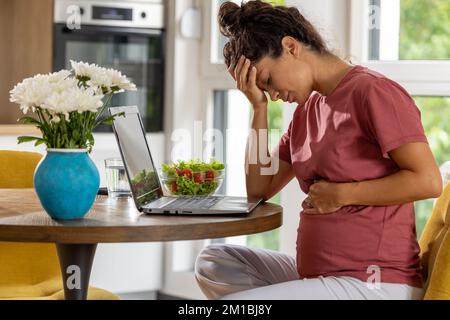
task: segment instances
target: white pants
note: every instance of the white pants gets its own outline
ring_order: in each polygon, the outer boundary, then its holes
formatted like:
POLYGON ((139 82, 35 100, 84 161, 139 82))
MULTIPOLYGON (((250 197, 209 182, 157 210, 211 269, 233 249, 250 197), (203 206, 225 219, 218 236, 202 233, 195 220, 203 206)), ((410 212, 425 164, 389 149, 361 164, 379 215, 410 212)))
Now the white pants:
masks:
POLYGON ((275 251, 258 249, 251 249, 247 247, 232 245, 211 245, 202 250, 196 261, 195 268, 195 274, 199 287, 208 299, 241 300, 372 300, 376 299, 399 300, 421 300, 424 294, 423 289, 417 288, 402 284, 381 283, 377 288, 369 285, 361 280, 351 277, 323 277, 300 280, 296 268, 296 263, 293 257, 275 251))

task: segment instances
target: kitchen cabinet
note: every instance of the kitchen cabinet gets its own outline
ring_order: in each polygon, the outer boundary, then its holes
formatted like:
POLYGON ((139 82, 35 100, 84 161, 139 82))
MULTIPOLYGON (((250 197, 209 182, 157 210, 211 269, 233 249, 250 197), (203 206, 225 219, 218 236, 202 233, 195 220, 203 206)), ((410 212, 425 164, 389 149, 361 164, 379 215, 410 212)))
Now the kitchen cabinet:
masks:
POLYGON ((0 125, 5 124, 17 124, 17 120, 21 115, 20 111, 17 105, 9 102, 9 91, 13 88, 15 84, 21 81, 25 78, 40 73, 48 73, 52 71, 53 31, 52 27, 53 23, 53 0, 0 0, 0 58, 0 125))

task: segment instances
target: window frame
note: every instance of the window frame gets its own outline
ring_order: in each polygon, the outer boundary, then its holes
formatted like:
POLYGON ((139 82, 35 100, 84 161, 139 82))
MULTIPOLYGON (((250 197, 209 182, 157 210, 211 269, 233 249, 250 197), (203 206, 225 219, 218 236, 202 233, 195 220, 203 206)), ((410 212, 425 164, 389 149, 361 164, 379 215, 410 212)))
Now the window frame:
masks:
MULTIPOLYGON (((214 118, 213 120, 214 102, 214 92, 218 91, 237 90, 236 84, 230 75, 224 63, 212 62, 217 58, 213 56, 214 48, 219 47, 214 36, 219 32, 216 17, 213 13, 218 11, 216 4, 216 0, 207 0, 202 2, 202 7, 204 15, 204 28, 201 46, 201 68, 200 73, 202 98, 201 103, 204 111, 203 120, 207 128, 213 128, 214 118)), ((224 239, 228 243, 243 244, 244 236, 232 237, 224 239)), ((284 240, 280 235, 280 251, 287 247, 284 242, 284 240)), ((284 197, 286 200, 289 196, 282 196, 287 193, 284 189, 281 193, 282 203, 284 197)), ((287 124, 282 130, 286 129, 290 122, 285 119, 287 124)), ((283 118, 291 115, 284 113, 283 118)))
POLYGON ((208 79, 213 79, 216 81, 221 81, 219 85, 223 88, 217 88, 217 90, 225 89, 234 89, 236 88, 234 83, 228 74, 228 71, 223 63, 217 63, 213 62, 215 57, 213 57, 213 48, 217 48, 217 44, 213 36, 218 32, 218 24, 216 20, 217 17, 213 14, 216 8, 216 0, 207 0, 202 2, 205 25, 203 32, 203 36, 201 48, 201 77, 208 79))
MULTIPOLYGON (((199 91, 193 94, 199 96, 199 109, 195 115, 195 120, 201 120, 206 125, 206 129, 213 128, 214 91, 225 90, 237 90, 236 84, 222 63, 212 63, 212 49, 213 41, 212 36, 218 26, 214 14, 213 0, 197 0, 193 3, 202 10, 203 32, 199 45, 200 64, 198 68, 198 72, 192 79, 198 84, 199 91)), ((195 282, 194 270, 178 271, 172 270, 174 247, 174 242, 164 243, 164 257, 163 276, 161 288, 162 292, 176 296, 197 299, 205 298, 195 282)), ((168 65, 169 83, 177 83, 174 74, 178 57, 175 51, 179 38, 176 34, 175 27, 179 25, 177 18, 181 11, 178 0, 168 0, 168 23, 169 27, 168 34, 169 54, 174 63, 168 65)), ((292 240, 296 237, 295 230, 289 229, 280 236, 280 250, 293 253, 292 240)), ((214 240, 200 240, 191 242, 192 254, 195 258, 206 244, 213 243, 220 243, 226 239, 216 239, 214 240)), ((173 121, 176 110, 169 110, 168 125, 165 126, 166 133, 170 133, 174 126, 173 121)), ((242 237, 232 237, 234 244, 242 244, 242 237)), ((168 93, 168 101, 171 105, 176 100, 172 94, 168 93)), ((287 117, 291 115, 285 115, 285 126, 289 124, 287 117)), ((169 148, 166 154, 167 159, 171 159, 169 148)), ((291 215, 294 219, 297 215, 291 215)), ((184 8, 184 2, 181 7, 184 8)))
POLYGON ((369 12, 369 0, 350 0, 350 54, 354 63, 361 64, 381 73, 398 82, 408 90, 411 95, 416 96, 450 96, 450 60, 409 60, 389 61, 369 60, 369 34, 368 30, 369 12))
POLYGON ((370 0, 350 0, 350 41, 349 45, 351 58, 357 60, 353 62, 363 64, 369 68, 379 72, 396 81, 404 87, 409 92, 411 96, 436 97, 450 97, 450 60, 403 60, 393 61, 369 60, 369 34, 368 30, 369 10, 370 0))

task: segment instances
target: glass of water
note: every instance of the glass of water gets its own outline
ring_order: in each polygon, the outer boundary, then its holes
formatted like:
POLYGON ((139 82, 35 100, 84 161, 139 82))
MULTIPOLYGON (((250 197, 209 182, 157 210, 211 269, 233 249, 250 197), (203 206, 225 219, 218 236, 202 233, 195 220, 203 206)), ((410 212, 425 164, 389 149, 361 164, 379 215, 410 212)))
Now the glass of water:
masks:
POLYGON ((106 176, 108 193, 109 197, 114 198, 131 197, 131 192, 129 182, 126 173, 122 159, 115 159, 106 159, 105 162, 106 176))

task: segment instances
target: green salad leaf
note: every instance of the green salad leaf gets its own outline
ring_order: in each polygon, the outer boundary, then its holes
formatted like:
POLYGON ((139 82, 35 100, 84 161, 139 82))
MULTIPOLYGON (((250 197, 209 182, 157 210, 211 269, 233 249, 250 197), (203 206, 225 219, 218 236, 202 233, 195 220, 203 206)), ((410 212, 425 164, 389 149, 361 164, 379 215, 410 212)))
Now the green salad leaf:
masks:
POLYGON ((152 171, 149 171, 143 170, 134 176, 131 181, 131 186, 132 184, 133 188, 137 194, 138 197, 158 188, 158 184, 157 179, 156 172, 152 171))
POLYGON ((225 169, 225 165, 219 161, 213 159, 209 163, 201 162, 197 160, 183 161, 179 161, 173 164, 162 164, 162 173, 165 183, 166 188, 174 195, 208 195, 216 191, 219 185, 220 180, 223 179, 223 170, 225 169))

